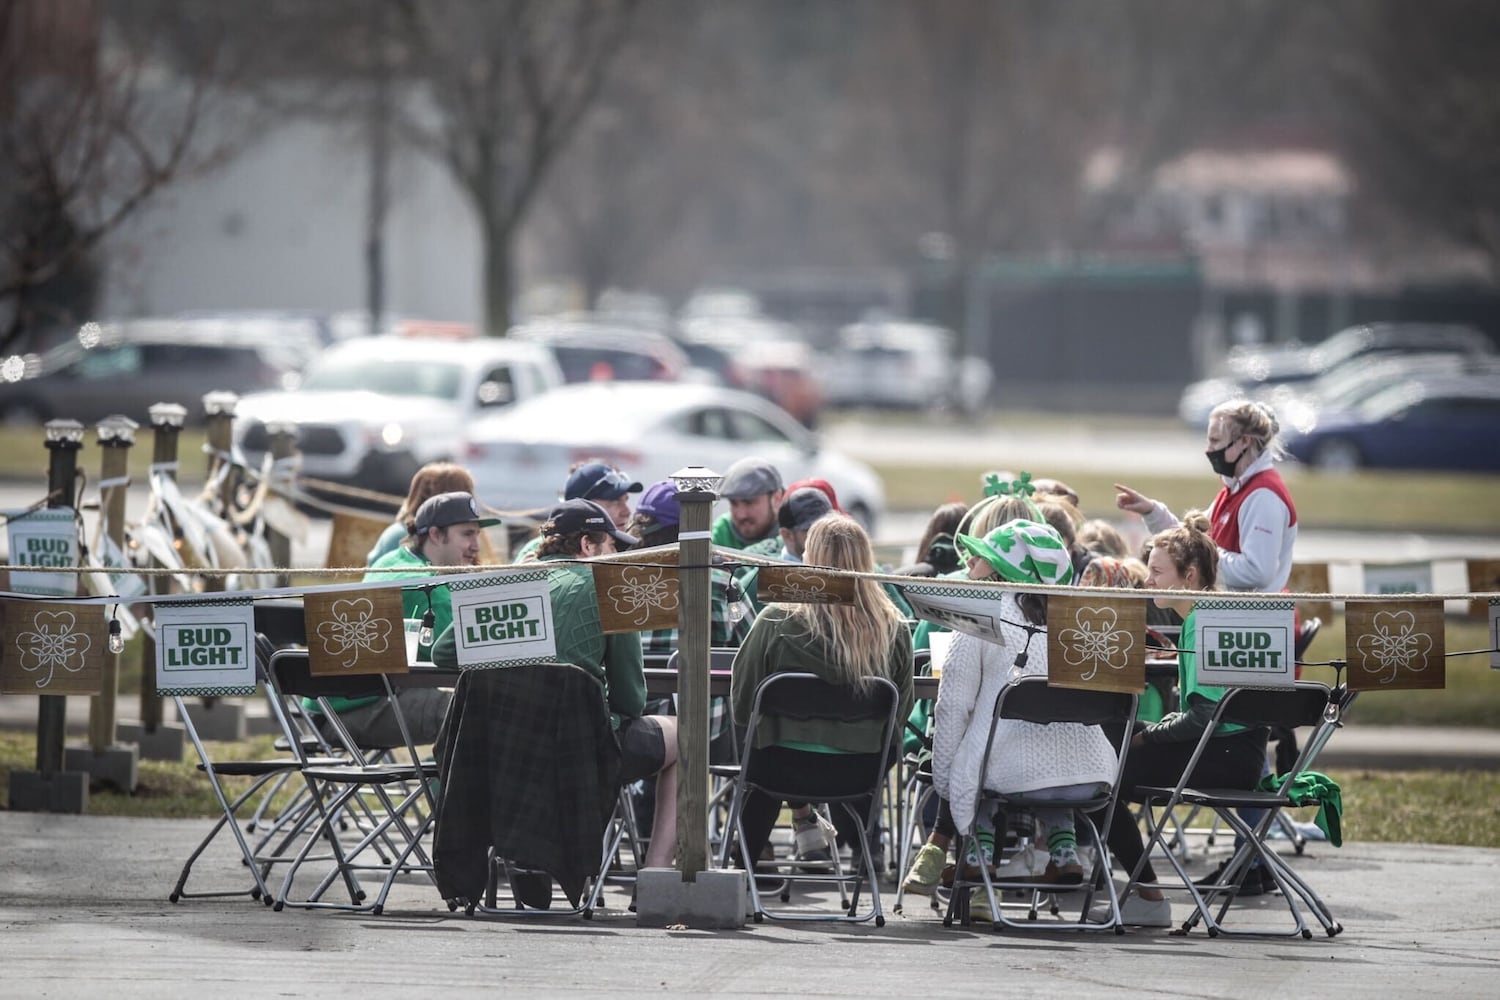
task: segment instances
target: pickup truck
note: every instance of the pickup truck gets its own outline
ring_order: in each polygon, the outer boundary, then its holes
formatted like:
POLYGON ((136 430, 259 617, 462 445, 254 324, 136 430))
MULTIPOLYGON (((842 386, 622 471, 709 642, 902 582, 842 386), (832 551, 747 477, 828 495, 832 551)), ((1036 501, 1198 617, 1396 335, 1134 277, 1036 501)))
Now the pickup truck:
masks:
POLYGON ((350 340, 326 350, 309 368, 299 387, 291 391, 258 393, 242 397, 236 411, 234 444, 254 467, 270 445, 267 424, 287 422, 296 425, 304 475, 404 496, 415 471, 432 460, 464 460, 467 429, 482 415, 500 411, 516 402, 536 397, 562 384, 563 377, 552 351, 539 344, 497 339, 451 340, 383 336, 350 340))

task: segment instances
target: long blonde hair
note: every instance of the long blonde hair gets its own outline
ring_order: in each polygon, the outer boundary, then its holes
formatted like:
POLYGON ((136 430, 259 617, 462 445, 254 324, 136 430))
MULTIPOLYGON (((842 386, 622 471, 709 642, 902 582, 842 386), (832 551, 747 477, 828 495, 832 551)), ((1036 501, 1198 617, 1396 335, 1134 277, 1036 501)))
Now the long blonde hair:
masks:
MULTIPOLYGON (((889 677, 889 656, 903 626, 902 616, 878 583, 864 578, 856 580, 854 604, 789 604, 789 619, 801 624, 810 638, 827 650, 836 672, 846 684, 863 688, 872 677, 889 677)), ((867 534, 855 520, 836 515, 820 519, 809 529, 803 558, 807 565, 871 573, 874 567, 873 551, 867 534)))

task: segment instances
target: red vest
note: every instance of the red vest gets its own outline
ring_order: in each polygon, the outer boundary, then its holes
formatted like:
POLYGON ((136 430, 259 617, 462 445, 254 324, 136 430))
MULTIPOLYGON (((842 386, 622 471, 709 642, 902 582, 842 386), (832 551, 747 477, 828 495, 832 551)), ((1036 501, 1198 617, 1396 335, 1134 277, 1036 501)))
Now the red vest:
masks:
POLYGON ((1289 525, 1295 525, 1297 521, 1296 510, 1283 480, 1275 469, 1271 468, 1257 473, 1244 482, 1237 492, 1231 493, 1228 487, 1223 487, 1213 502, 1209 515, 1211 520, 1210 537, 1221 550, 1237 553, 1241 552, 1238 516, 1239 508, 1250 494, 1257 489, 1268 489, 1282 500, 1289 512, 1289 525))

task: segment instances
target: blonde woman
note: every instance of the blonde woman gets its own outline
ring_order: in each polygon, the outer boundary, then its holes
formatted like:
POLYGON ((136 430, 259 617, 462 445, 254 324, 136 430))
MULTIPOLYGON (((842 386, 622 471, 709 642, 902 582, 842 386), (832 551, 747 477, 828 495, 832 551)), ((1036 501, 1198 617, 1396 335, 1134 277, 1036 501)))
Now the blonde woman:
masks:
MULTIPOLYGON (((1223 403, 1213 410, 1208 427, 1205 456, 1223 484, 1210 509, 1208 533, 1218 549, 1218 579, 1226 590, 1275 593, 1285 589, 1293 566, 1293 549, 1298 530, 1296 509, 1286 485, 1273 463, 1281 454, 1278 422, 1273 410, 1264 403, 1242 400, 1223 403)), ((1179 521, 1164 505, 1127 486, 1117 483, 1117 507, 1140 514, 1153 534, 1167 531, 1179 521)))
MULTIPOLYGON (((899 718, 906 718, 912 706, 913 654, 911 640, 900 614, 877 582, 861 578, 856 583, 854 604, 771 604, 762 611, 733 661, 731 708, 737 724, 748 722, 758 685, 775 672, 810 672, 831 683, 857 690, 876 677, 892 680, 900 694, 899 718)), ((806 787, 810 797, 845 784, 863 786, 876 759, 894 762, 893 748, 881 746, 883 726, 877 722, 798 721, 767 716, 749 737, 757 751, 749 779, 793 791, 806 787)), ((856 521, 835 514, 819 520, 809 529, 804 557, 808 565, 863 572, 873 572, 874 558, 868 537, 856 521)), ((745 833, 744 858, 760 858, 783 803, 757 791, 750 793, 741 816, 745 833)), ((846 843, 860 843, 847 811, 834 809, 833 818, 846 843)), ((856 811, 867 812, 868 802, 855 805, 856 811)))

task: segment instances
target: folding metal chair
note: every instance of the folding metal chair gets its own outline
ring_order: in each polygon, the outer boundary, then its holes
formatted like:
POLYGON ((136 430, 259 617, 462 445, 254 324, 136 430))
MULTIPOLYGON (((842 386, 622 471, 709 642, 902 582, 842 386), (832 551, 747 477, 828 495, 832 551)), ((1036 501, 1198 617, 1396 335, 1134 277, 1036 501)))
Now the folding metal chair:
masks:
MULTIPOLYGON (((283 696, 317 698, 326 718, 335 726, 341 742, 356 751, 352 760, 331 764, 304 763, 301 770, 319 818, 290 865, 273 908, 281 910, 289 901, 295 906, 381 911, 398 874, 408 871, 432 872, 432 863, 421 844, 437 812, 430 785, 438 772, 435 764, 421 761, 397 704, 394 712, 411 760, 406 763, 365 764, 357 745, 327 701, 333 697, 386 697, 395 702, 395 691, 386 675, 313 676, 306 650, 280 650, 271 657, 271 675, 283 696), (290 900, 292 883, 318 841, 328 842, 335 866, 303 900, 290 900), (385 874, 375 902, 366 904, 366 894, 358 885, 357 872, 374 870, 385 874), (351 898, 349 903, 323 901, 323 893, 341 878, 351 898), (345 846, 338 835, 346 814, 353 817, 352 829, 363 835, 351 846, 345 846), (379 810, 363 809, 365 795, 373 796, 379 810), (376 863, 361 860, 368 851, 376 854, 376 863), (416 864, 407 862, 415 854, 416 864)), ((303 753, 297 734, 286 733, 295 753, 303 753)))
POLYGON ((1135 792, 1143 798, 1147 816, 1147 846, 1127 885, 1127 894, 1140 885, 1139 875, 1154 847, 1166 848, 1164 833, 1173 810, 1183 806, 1211 809, 1242 841, 1214 885, 1196 886, 1177 856, 1169 850, 1164 853, 1183 885, 1155 882, 1156 889, 1188 891, 1195 911, 1176 933, 1187 933, 1201 920, 1211 937, 1224 934, 1313 936, 1298 905, 1299 900, 1331 937, 1343 931, 1327 906, 1302 877, 1266 841, 1280 810, 1294 806, 1289 793, 1297 776, 1308 769, 1339 727, 1356 693, 1310 681, 1297 681, 1292 689, 1232 688, 1224 695, 1175 787, 1141 786, 1135 792), (1313 728, 1310 738, 1277 791, 1190 787, 1189 778, 1221 721, 1253 728, 1279 726, 1313 728), (1236 901, 1237 892, 1257 860, 1268 871, 1281 892, 1295 923, 1291 932, 1225 926, 1225 919, 1236 901), (1237 814, 1238 809, 1263 810, 1254 828, 1237 814))
MULTIPOLYGON (((265 873, 281 858, 263 855, 264 839, 252 848, 240 828, 239 811, 249 803, 258 801, 255 816, 260 817, 285 780, 294 776, 307 764, 330 765, 339 763, 337 757, 294 755, 270 759, 215 761, 197 732, 181 696, 173 697, 179 717, 200 760, 198 769, 204 773, 220 806, 221 815, 186 860, 168 899, 174 903, 182 899, 226 897, 246 894, 271 906, 275 901, 265 881, 265 873), (187 891, 186 887, 194 864, 226 827, 233 834, 245 866, 251 871, 251 887, 234 890, 187 891), (247 778, 250 785, 231 800, 222 782, 222 778, 247 778)), ((256 642, 256 671, 258 679, 265 683, 271 646, 258 634, 256 642)), ((245 832, 253 832, 257 821, 251 818, 245 832)))
MULTIPOLYGON (((1106 830, 1118 805, 1118 793, 1129 749, 1128 739, 1120 747, 1114 778, 1107 790, 1093 798, 1065 801, 1032 792, 1002 794, 984 789, 982 784, 976 795, 975 814, 994 805, 1006 810, 1071 809, 1081 846, 1091 848, 1092 864, 1078 887, 1064 887, 1034 879, 1006 879, 1002 889, 1026 891, 1029 901, 1025 921, 1005 916, 1002 897, 987 865, 979 865, 980 879, 962 879, 962 868, 956 874, 944 922, 948 927, 958 918, 967 926, 970 889, 987 893, 993 928, 1101 930, 1125 931, 1120 920, 1120 901, 1110 876, 1110 854, 1089 814, 1104 809, 1106 830), (1057 893, 1069 892, 1082 901, 1077 920, 1038 922, 1041 896, 1051 896, 1050 912, 1055 916, 1060 912, 1057 893), (1095 893, 1101 885, 1109 904, 1109 919, 1103 922, 1089 921, 1089 911, 1095 893)), ((1038 724, 1127 725, 1136 717, 1137 695, 1132 693, 1052 687, 1042 675, 1016 677, 1002 687, 993 705, 991 723, 979 774, 987 774, 995 733, 1002 718, 1038 724)), ((961 857, 973 834, 963 834, 958 842, 961 857)))
MULTIPOLYGON (((749 737, 735 782, 728 821, 738 843, 745 843, 742 815, 747 796, 753 789, 775 798, 817 801, 842 808, 858 823, 858 864, 854 872, 806 873, 784 876, 798 882, 835 885, 851 892, 844 913, 822 914, 767 910, 763 902, 752 870, 749 885, 753 920, 837 920, 859 923, 873 919, 878 928, 886 923, 880 904, 878 873, 871 837, 878 825, 889 765, 893 759, 900 697, 894 684, 885 678, 873 678, 870 690, 862 694, 848 686, 832 684, 810 673, 773 673, 758 686, 747 727, 749 737), (802 720, 824 720, 842 722, 883 722, 881 746, 889 749, 859 787, 813 787, 788 791, 749 778, 756 756, 754 735, 763 716, 802 720), (868 880, 872 905, 862 916, 859 912, 859 895, 868 880), (853 805, 867 795, 871 800, 866 814, 861 816, 853 805)), ((720 865, 729 867, 732 844, 726 839, 721 849, 720 865)))

